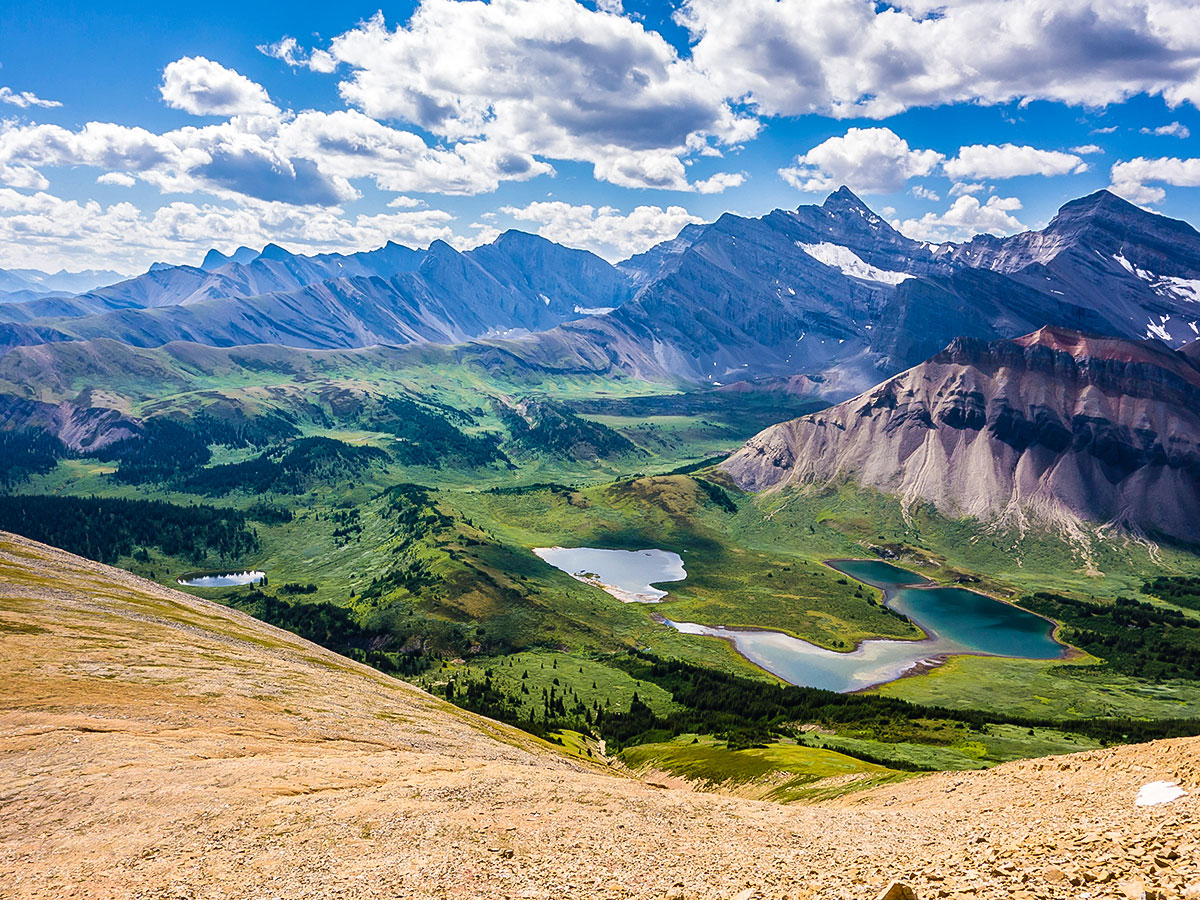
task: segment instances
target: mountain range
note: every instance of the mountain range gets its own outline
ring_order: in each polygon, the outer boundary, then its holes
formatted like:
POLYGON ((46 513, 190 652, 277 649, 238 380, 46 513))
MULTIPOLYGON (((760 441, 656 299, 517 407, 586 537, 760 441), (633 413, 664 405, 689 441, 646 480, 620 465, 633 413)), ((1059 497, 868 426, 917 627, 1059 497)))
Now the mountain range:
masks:
POLYGON ((792 485, 853 481, 913 501, 929 501, 945 514, 1026 528, 1031 523, 1050 525, 1070 536, 1080 534, 1085 522, 1102 523, 1136 535, 1148 532, 1187 541, 1196 539, 1195 511, 1200 502, 1200 343, 1175 352, 1156 340, 1128 341, 1046 327, 1024 337, 987 342, 960 337, 931 359, 838 406, 765 429, 722 465, 740 487, 757 492, 792 485))
POLYGON ((714 383, 763 376, 818 375, 824 394, 846 397, 937 353, 957 336, 990 340, 1028 333, 1045 325, 1134 339, 1156 338, 1176 348, 1200 335, 1200 235, 1191 226, 1139 209, 1105 190, 1066 204, 1044 230, 1002 238, 980 236, 968 243, 935 245, 906 238, 844 187, 820 205, 775 211, 757 219, 726 214, 710 225, 689 225, 676 238, 614 266, 589 253, 511 230, 487 245, 462 253, 439 240, 423 252, 392 244, 367 253, 300 256, 271 244, 258 253, 243 247, 229 257, 212 250, 200 266, 156 267, 141 276, 83 293, 0 303, 6 346, 108 338, 147 348, 179 340, 222 346, 270 343, 312 349, 517 338, 503 348, 534 369, 617 370, 646 379, 714 383))
MULTIPOLYGON (((254 256, 239 251, 230 259, 211 252, 201 266, 157 267, 136 278, 74 296, 42 298, 0 305, 0 321, 42 329, 64 340, 111 338, 136 346, 152 347, 180 340, 219 346, 274 344, 314 349, 428 342, 455 343, 483 335, 545 330, 596 308, 611 309, 630 297, 629 282, 620 272, 587 251, 572 250, 522 232, 509 232, 490 244, 463 254, 440 240, 421 252, 392 243, 374 251, 345 255, 298 256, 272 244, 254 256)), ((31 336, 29 344, 50 339, 31 336)))
POLYGON ((48 294, 73 294, 87 291, 124 280, 125 276, 111 270, 86 270, 75 272, 61 270, 53 274, 34 269, 0 269, 0 302, 25 300, 48 294))
POLYGON ((592 254, 514 230, 464 253, 439 240, 422 252, 391 243, 371 252, 298 256, 276 245, 207 255, 200 266, 156 266, 141 276, 89 291, 0 303, 0 352, 10 393, 0 396, 0 428, 46 430, 78 453, 140 432, 128 404, 103 390, 114 370, 161 387, 175 367, 235 366, 299 372, 315 367, 295 354, 393 345, 517 377, 620 376, 679 386, 801 393, 845 404, 767 429, 725 465, 738 486, 753 490, 848 479, 959 515, 1012 523, 1045 522, 1071 533, 1086 521, 1193 541, 1192 511, 1200 504, 1200 288, 1200 235, 1190 225, 1148 212, 1104 191, 1067 203, 1042 231, 935 245, 906 238, 844 187, 822 203, 750 218, 727 214, 614 266, 592 254), (214 356, 210 348, 237 348, 238 361, 214 356))

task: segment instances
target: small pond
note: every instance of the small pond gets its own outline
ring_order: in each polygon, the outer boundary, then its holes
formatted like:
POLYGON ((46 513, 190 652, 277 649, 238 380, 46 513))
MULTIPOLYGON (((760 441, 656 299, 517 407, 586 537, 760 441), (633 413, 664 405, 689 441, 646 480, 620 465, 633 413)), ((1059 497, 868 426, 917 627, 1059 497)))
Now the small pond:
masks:
POLYGON ((658 549, 647 549, 638 551, 554 547, 550 548, 534 548, 533 552, 546 562, 579 580, 600 588, 623 602, 656 603, 666 597, 668 592, 654 587, 655 584, 684 580, 687 574, 679 554, 658 549))
POLYGON ((184 586, 206 588, 239 586, 259 583, 266 577, 266 573, 261 571, 243 571, 245 572, 200 576, 189 579, 182 579, 177 582, 184 586))

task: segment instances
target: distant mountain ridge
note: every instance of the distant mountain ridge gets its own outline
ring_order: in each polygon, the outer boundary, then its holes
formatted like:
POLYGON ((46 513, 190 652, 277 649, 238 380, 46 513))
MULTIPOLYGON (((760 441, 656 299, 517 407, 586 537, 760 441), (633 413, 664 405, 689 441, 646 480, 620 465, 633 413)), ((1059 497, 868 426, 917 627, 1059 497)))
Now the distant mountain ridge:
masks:
POLYGON ((219 346, 277 343, 307 349, 351 348, 383 344, 484 342, 486 352, 506 355, 511 364, 547 373, 617 371, 645 379, 723 384, 749 377, 819 376, 820 391, 835 399, 852 395, 937 353, 957 336, 988 340, 1029 333, 1045 325, 1129 339, 1156 338, 1176 348, 1200 336, 1200 235, 1190 225, 1147 212, 1105 191, 1067 203, 1045 229, 1004 238, 982 236, 964 244, 933 245, 903 236, 845 187, 820 204, 749 218, 728 214, 707 225, 688 225, 678 236, 614 267, 596 256, 520 232, 508 231, 493 242, 463 253, 440 241, 421 252, 392 243, 368 253, 297 256, 278 246, 208 254, 201 266, 156 267, 142 276, 72 297, 50 297, 0 305, 0 324, 9 323, 9 343, 110 338, 145 348, 179 340, 219 346))
POLYGON ((311 350, 420 342, 457 343, 484 335, 545 330, 588 313, 594 304, 613 309, 632 294, 626 277, 598 257, 519 232, 507 232, 491 244, 463 253, 440 240, 421 252, 391 242, 378 250, 346 255, 297 256, 273 244, 246 261, 210 253, 205 259, 208 269, 185 266, 158 268, 134 279, 74 297, 45 299, 0 306, 0 321, 37 324, 76 339, 112 338, 136 346, 152 347, 179 340, 222 346, 277 343, 311 350))
POLYGON ((0 269, 0 302, 4 302, 8 295, 16 295, 16 299, 28 299, 40 294, 62 293, 69 294, 80 293, 123 280, 127 277, 111 270, 87 270, 72 272, 66 270, 50 273, 34 269, 23 268, 19 269, 0 269))
POLYGON ((944 513, 1025 528, 1036 523, 1079 535, 1090 522, 1137 534, 1162 535, 1194 543, 1197 539, 1195 513, 1200 507, 1200 373, 1194 346, 1187 353, 1171 350, 1156 340, 1130 341, 1047 327, 1025 337, 989 342, 961 337, 929 360, 840 405, 763 430, 722 465, 740 487, 754 491, 851 481, 914 501, 930 502, 944 513))

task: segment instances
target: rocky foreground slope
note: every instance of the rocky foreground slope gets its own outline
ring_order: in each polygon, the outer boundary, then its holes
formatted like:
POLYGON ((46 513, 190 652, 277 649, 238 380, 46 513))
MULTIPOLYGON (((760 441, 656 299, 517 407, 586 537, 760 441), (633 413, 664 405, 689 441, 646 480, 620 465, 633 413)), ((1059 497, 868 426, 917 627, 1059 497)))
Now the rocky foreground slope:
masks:
POLYGON ((935 357, 840 405, 764 430, 723 465, 740 486, 755 491, 786 485, 851 480, 910 500, 930 501, 946 514, 1002 521, 1021 527, 1033 520, 1072 532, 1085 522, 1110 524, 1135 533, 1163 534, 1189 542, 1200 541, 1196 512, 1200 507, 1200 371, 1191 352, 1174 351, 1159 342, 1094 337, 1049 326, 1019 339, 990 342, 959 338, 935 357))
POLYGON ((565 758, 527 735, 457 710, 415 689, 232 611, 13 536, 0 534, 0 893, 16 898, 606 897, 875 898, 898 878, 922 897, 1193 897, 1200 894, 1200 740, 1181 740, 1008 765, 990 772, 940 774, 818 805, 789 807, 648 784, 565 758), (1138 789, 1153 781, 1177 781, 1189 794, 1161 806, 1137 807, 1138 789))

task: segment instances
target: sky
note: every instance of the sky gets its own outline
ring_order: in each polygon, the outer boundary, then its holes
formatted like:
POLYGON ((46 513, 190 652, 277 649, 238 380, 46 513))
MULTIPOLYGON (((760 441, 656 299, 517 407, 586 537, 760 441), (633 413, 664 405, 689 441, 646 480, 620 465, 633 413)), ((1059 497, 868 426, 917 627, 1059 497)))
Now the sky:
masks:
POLYGON ((467 249, 513 227, 619 260, 673 236, 686 224, 816 203, 844 183, 911 238, 941 242, 1042 227, 1067 200, 1105 187, 1147 208, 1200 225, 1200 25, 1194 0, 682 0, 670 4, 635 0, 427 0, 398 4, 266 3, 35 2, 8 0, 0 8, 0 268, 140 271, 155 261, 198 264, 207 250, 278 243, 297 253, 368 250, 391 240, 419 248, 439 239, 467 249))

